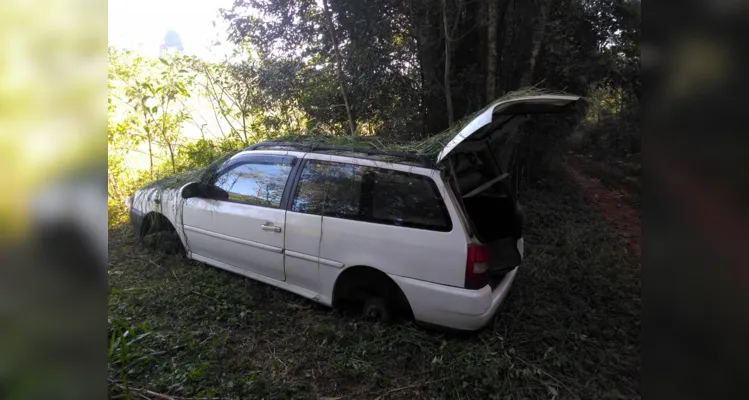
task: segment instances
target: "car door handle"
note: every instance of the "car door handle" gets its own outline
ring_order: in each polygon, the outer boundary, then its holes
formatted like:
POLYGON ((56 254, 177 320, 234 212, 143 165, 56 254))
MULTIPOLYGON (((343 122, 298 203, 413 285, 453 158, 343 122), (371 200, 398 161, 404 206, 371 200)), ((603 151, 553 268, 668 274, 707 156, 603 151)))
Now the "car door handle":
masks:
POLYGON ((279 233, 282 231, 281 227, 277 227, 270 223, 266 223, 262 225, 261 224, 261 229, 267 231, 272 231, 278 233, 279 233))

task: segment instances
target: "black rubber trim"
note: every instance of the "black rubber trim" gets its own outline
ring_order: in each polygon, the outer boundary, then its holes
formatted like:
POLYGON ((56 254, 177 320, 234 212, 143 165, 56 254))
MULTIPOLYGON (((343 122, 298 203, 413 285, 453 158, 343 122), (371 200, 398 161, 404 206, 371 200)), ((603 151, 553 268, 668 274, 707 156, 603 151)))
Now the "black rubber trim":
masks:
POLYGON ((280 205, 280 209, 285 209, 283 210, 289 211, 293 203, 292 201, 293 197, 296 192, 296 187, 302 170, 307 160, 300 159, 295 156, 292 162, 292 169, 291 171, 282 195, 282 199, 280 205))

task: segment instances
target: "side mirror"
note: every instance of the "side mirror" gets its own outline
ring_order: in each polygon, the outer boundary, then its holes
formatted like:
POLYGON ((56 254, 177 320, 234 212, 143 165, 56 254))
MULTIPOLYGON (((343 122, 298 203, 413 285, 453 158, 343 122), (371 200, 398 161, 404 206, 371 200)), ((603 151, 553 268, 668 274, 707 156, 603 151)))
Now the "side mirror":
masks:
POLYGON ((182 198, 185 199, 196 197, 217 200, 228 200, 229 196, 227 192, 218 187, 201 182, 194 182, 184 187, 182 191, 182 198))

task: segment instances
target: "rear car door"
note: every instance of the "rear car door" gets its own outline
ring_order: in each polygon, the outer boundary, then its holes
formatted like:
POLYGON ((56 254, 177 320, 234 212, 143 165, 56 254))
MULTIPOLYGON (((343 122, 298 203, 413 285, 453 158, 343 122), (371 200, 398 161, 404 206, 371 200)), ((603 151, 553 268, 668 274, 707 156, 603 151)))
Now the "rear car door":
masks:
POLYGON ((289 191, 287 182, 297 158, 289 155, 264 154, 244 156, 234 159, 218 172, 212 184, 228 193, 228 200, 219 200, 200 198, 185 199, 182 216, 187 244, 194 259, 223 267, 231 267, 259 274, 281 281, 285 280, 283 253, 285 221, 285 201, 289 191))
MULTIPOLYGON (((327 176, 315 159, 305 159, 299 167, 301 169, 287 208, 284 258, 287 283, 318 293, 320 289, 319 272, 319 256, 322 225, 322 212, 326 194, 327 176)), ((330 159, 329 155, 309 154, 305 157, 325 158, 330 159)))

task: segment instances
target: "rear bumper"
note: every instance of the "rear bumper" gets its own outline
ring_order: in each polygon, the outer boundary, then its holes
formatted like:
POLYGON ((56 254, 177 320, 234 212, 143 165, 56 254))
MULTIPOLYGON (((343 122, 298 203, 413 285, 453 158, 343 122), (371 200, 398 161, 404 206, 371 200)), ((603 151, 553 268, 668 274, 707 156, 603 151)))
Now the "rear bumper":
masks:
POLYGON ((396 276, 391 276, 407 297, 416 320, 419 321, 461 330, 477 330, 488 324, 507 295, 518 271, 518 266, 508 273, 493 290, 488 286, 478 290, 471 290, 443 285, 396 276))

